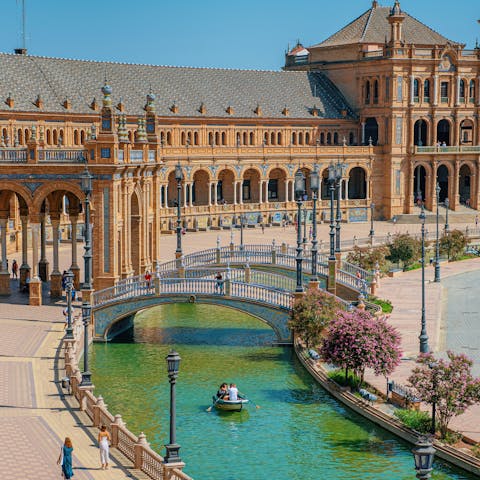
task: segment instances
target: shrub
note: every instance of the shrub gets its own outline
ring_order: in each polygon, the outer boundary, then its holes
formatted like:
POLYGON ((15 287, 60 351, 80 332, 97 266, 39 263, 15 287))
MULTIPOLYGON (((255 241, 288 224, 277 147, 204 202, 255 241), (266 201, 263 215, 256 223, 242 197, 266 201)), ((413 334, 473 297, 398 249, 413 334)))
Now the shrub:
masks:
POLYGON ((467 244, 467 238, 460 230, 454 230, 443 236, 440 240, 440 253, 448 256, 448 259, 456 260, 464 251, 467 244))
POLYGON ((395 409, 395 414, 405 426, 421 433, 429 433, 431 428, 431 419, 430 415, 426 412, 407 409, 395 409))
POLYGON ((393 306, 390 300, 385 299, 381 299, 377 297, 373 296, 369 296, 368 301, 374 304, 378 305, 382 308, 382 312, 386 314, 390 314, 393 310, 393 306))
POLYGON ((388 258, 391 262, 396 263, 402 262, 404 270, 411 264, 419 258, 421 250, 421 241, 407 234, 396 234, 392 242, 389 246, 390 253, 388 258))
POLYGON ((366 270, 370 271, 375 269, 377 264, 380 271, 385 272, 387 269, 387 262, 386 257, 390 252, 387 246, 371 247, 360 247, 356 246, 348 253, 346 258, 348 262, 357 265, 366 270))
POLYGON ((355 389, 358 384, 360 379, 352 372, 348 372, 347 378, 345 377, 345 373, 342 369, 337 369, 328 372, 328 377, 334 381, 338 384, 342 386, 348 386, 355 389))

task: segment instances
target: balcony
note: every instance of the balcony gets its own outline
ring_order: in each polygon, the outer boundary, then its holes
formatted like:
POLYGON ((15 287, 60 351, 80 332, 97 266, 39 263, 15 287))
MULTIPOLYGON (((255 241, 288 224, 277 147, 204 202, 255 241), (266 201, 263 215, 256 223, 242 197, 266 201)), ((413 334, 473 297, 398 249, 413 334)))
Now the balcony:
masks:
POLYGON ((431 153, 440 154, 465 153, 480 153, 480 145, 473 146, 471 145, 462 145, 460 146, 415 146, 415 154, 433 154, 431 153))

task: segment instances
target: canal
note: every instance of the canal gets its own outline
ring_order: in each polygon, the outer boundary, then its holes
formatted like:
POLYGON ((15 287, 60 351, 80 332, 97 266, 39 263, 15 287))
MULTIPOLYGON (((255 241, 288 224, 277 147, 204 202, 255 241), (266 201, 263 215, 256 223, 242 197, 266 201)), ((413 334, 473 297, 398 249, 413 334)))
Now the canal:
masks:
MULTIPOLYGON (((168 422, 169 390, 165 357, 172 346, 182 357, 177 387, 177 441, 181 446, 180 455, 187 465, 185 471, 196 480, 295 479, 388 479, 403 480, 415 478, 412 455, 409 446, 390 434, 342 406, 317 385, 296 359, 292 348, 272 347, 275 337, 271 329, 256 318, 227 308, 190 304, 176 304, 153 308, 138 314, 131 338, 91 346, 91 364, 96 395, 102 394, 112 414, 121 413, 131 431, 137 434, 143 431, 154 448, 163 456, 164 444, 168 442, 168 422), (224 381, 233 382, 259 406, 240 413, 207 412, 216 389, 224 381)), ((469 479, 474 478, 436 461, 434 479, 469 479)))

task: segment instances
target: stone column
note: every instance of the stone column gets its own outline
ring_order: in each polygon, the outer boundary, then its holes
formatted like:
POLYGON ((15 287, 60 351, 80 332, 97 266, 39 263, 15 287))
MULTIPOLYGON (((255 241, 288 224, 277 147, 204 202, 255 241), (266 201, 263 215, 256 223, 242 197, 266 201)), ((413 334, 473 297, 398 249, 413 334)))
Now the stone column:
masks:
POLYGON ((456 79, 455 101, 455 106, 459 106, 460 104, 460 82, 461 80, 459 76, 457 76, 456 79))
POLYGON ((233 199, 233 204, 236 205, 237 203, 237 197, 238 181, 234 181, 233 199))
POLYGON ((76 291, 80 291, 80 269, 77 262, 77 228, 78 216, 72 214, 70 215, 71 227, 71 264, 70 269, 74 275, 74 287, 76 291))
POLYGON ((239 189, 239 200, 241 205, 243 205, 243 180, 240 180, 239 183, 240 184, 239 189))
POLYGON ((30 273, 30 268, 28 264, 28 255, 27 257, 28 249, 28 215, 21 215, 22 233, 22 263, 20 267, 20 288, 24 288, 26 280, 30 273))
POLYGON ((165 208, 168 208, 168 184, 164 186, 164 202, 165 208))
POLYGON ((455 211, 460 205, 459 183, 459 179, 460 167, 459 160, 455 160, 453 182, 451 182, 449 177, 449 194, 452 193, 450 201, 450 208, 455 211))
POLYGON ((188 184, 186 183, 184 184, 183 193, 183 206, 186 207, 188 206, 187 201, 187 194, 188 184))
POLYGON ((289 180, 285 179, 284 184, 285 182, 285 202, 289 202, 289 190, 288 188, 289 184, 289 180))
POLYGON ((262 204, 263 202, 263 180, 259 180, 259 203, 262 204))
POLYGON ((189 185, 189 206, 192 207, 193 207, 193 183, 192 181, 189 185))
POLYGON ((414 82, 415 80, 414 75, 410 75, 410 106, 413 106, 414 104, 414 82))
POLYGON ((38 306, 42 305, 42 283, 38 275, 38 251, 39 241, 40 223, 31 223, 32 237, 32 276, 29 283, 29 304, 33 306, 38 306))
POLYGON ((438 87, 439 87, 438 83, 439 79, 438 75, 434 75, 433 78, 433 105, 436 106, 438 105, 438 87))
POLYGON ((361 142, 363 146, 366 142, 365 141, 365 132, 366 122, 361 122, 361 142))
POLYGON ((218 205, 218 182, 214 182, 214 204, 217 205, 218 205))
POLYGON ((1 250, 2 259, 1 263, 0 276, 0 295, 10 295, 10 277, 8 269, 7 260, 7 226, 8 218, 0 218, 0 228, 1 250))
POLYGON ((62 295, 62 275, 59 269, 59 236, 60 216, 59 212, 54 214, 51 214, 51 218, 53 243, 53 265, 52 272, 50 277, 51 287, 50 293, 52 298, 60 298, 62 295))
POLYGON ((212 194, 211 196, 212 190, 212 186, 213 182, 209 182, 208 195, 208 205, 211 206, 212 206, 212 194))
POLYGON ((41 250, 39 265, 39 276, 42 281, 47 281, 49 272, 48 271, 49 264, 46 257, 46 215, 42 214, 41 218, 40 229, 40 252, 41 250))
POLYGON ((291 180, 290 183, 291 190, 290 191, 291 200, 292 202, 296 200, 295 197, 294 185, 294 181, 291 180))
POLYGON ((268 194, 268 185, 269 181, 268 179, 264 181, 265 187, 265 203, 269 203, 268 194))

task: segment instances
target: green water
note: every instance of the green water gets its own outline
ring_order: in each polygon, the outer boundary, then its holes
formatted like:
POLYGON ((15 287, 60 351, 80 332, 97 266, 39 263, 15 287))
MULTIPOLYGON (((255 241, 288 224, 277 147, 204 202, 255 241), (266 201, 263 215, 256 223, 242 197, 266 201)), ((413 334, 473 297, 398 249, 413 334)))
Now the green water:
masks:
MULTIPOLYGON (((92 345, 91 360, 96 395, 102 394, 112 414, 121 413, 129 428, 136 433, 143 431, 154 448, 164 455, 164 444, 168 442, 168 424, 169 390, 165 357, 172 346, 182 357, 177 388, 177 441, 182 447, 179 454, 186 463, 185 471, 197 480, 330 479, 415 479, 413 461, 409 446, 339 404, 314 382, 295 357, 292 349, 269 346, 275 338, 271 329, 257 319, 231 309, 204 305, 178 304, 153 308, 136 315, 133 341, 92 345), (217 388, 224 381, 234 381, 260 408, 237 413, 206 411, 217 388)), ((434 479, 474 479, 436 461, 434 479)))

